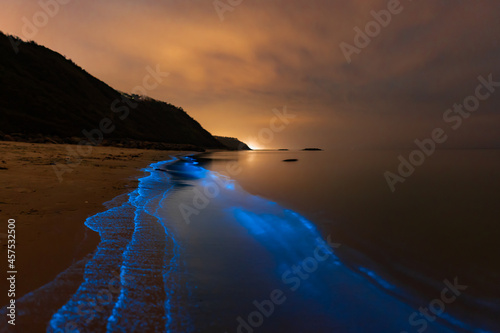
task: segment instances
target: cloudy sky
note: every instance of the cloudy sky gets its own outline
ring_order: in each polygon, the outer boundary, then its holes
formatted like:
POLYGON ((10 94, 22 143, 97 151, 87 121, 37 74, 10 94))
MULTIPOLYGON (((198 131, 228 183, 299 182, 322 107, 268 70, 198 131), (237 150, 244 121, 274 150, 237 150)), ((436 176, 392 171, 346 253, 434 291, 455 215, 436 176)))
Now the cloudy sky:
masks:
POLYGON ((238 137, 256 147, 291 147, 318 146, 327 148, 412 147, 414 140, 429 137, 432 130, 441 126, 450 135, 445 147, 500 147, 500 89, 480 104, 479 110, 471 114, 456 131, 442 119, 446 110, 475 92, 479 75, 500 81, 500 3, 496 0, 456 1, 446 0, 404 0, 396 7, 397 0, 220 0, 217 9, 213 0, 106 0, 56 0, 63 4, 57 7, 41 5, 57 1, 1 0, 0 30, 44 45, 70 58, 93 75, 119 90, 129 92, 143 81, 148 66, 170 73, 156 89, 148 91, 148 95, 182 107, 213 134, 238 137), (262 135, 274 116, 273 109, 283 110, 285 106, 288 113, 295 115, 282 131, 274 133, 272 140, 262 135), (372 29, 369 44, 358 48, 348 62, 340 45, 355 45, 355 27, 364 30, 367 26, 372 29), (387 25, 373 24, 373 12, 393 10, 387 25))

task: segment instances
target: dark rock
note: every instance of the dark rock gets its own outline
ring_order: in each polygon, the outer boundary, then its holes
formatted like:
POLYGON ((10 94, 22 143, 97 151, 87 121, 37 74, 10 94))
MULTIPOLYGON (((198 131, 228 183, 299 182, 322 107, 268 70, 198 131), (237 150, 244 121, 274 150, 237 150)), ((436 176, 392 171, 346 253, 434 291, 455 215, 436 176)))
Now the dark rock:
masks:
POLYGON ((239 141, 237 138, 218 136, 214 136, 217 140, 230 150, 251 150, 248 146, 248 145, 243 142, 239 141))

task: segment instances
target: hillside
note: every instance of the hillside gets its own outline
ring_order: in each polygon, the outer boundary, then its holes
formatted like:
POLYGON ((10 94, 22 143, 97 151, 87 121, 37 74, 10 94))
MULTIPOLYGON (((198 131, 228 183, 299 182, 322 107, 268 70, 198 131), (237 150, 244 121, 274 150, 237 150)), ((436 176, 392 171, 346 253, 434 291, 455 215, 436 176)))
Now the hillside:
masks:
POLYGON ((179 147, 189 145, 204 148, 224 148, 223 145, 182 109, 173 105, 141 96, 123 94, 110 87, 58 53, 31 42, 22 42, 19 46, 19 54, 15 53, 8 37, 0 31, 0 139, 37 142, 77 143, 86 137, 85 133, 99 143, 141 147, 141 142, 174 144, 179 147))
POLYGON ((240 141, 236 138, 219 136, 215 136, 216 139, 230 150, 250 150, 252 149, 248 147, 248 145, 243 142, 240 141))

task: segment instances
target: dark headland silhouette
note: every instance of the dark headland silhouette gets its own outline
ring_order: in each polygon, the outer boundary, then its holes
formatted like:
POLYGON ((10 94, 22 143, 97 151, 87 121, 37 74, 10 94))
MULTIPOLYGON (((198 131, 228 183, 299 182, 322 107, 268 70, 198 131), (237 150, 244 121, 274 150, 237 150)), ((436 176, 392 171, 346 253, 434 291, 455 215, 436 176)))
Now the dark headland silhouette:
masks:
POLYGON ((170 104, 147 97, 119 92, 88 73, 80 67, 60 54, 33 42, 25 42, 0 32, 0 121, 0 140, 48 143, 64 143, 77 144, 85 139, 93 144, 135 148, 192 150, 215 149, 236 149, 241 146, 245 149, 249 148, 244 144, 242 146, 237 139, 228 140, 215 138, 181 108, 170 104), (15 52, 11 42, 15 42, 19 52, 15 52))
POLYGON ((215 138, 230 150, 251 150, 251 149, 248 145, 243 142, 242 142, 236 138, 219 136, 215 136, 215 138))

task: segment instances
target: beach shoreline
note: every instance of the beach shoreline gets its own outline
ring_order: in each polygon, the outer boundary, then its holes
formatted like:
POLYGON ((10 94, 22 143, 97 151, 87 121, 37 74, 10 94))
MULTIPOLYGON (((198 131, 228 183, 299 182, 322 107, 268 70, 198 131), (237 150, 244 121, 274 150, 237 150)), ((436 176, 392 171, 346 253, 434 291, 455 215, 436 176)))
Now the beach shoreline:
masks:
MULTIPOLYGON (((156 161, 166 160, 172 155, 176 155, 186 152, 150 150, 110 147, 94 147, 89 155, 81 158, 77 164, 71 165, 71 172, 65 173, 60 182, 54 170, 55 163, 68 163, 67 145, 12 142, 0 142, 0 150, 2 154, 0 161, 0 185, 2 189, 0 196, 0 208, 4 222, 0 233, 2 246, 0 251, 2 258, 7 258, 7 221, 14 218, 16 222, 16 259, 15 263, 17 272, 16 291, 16 299, 50 282, 60 273, 95 250, 100 240, 99 234, 86 227, 84 223, 87 218, 105 210, 104 203, 122 194, 128 193, 137 187, 138 178, 144 175, 141 170, 156 161)), ((8 302, 7 293, 2 293, 0 303, 3 307, 8 302)), ((0 287, 7 291, 7 281, 3 278, 0 287)))

